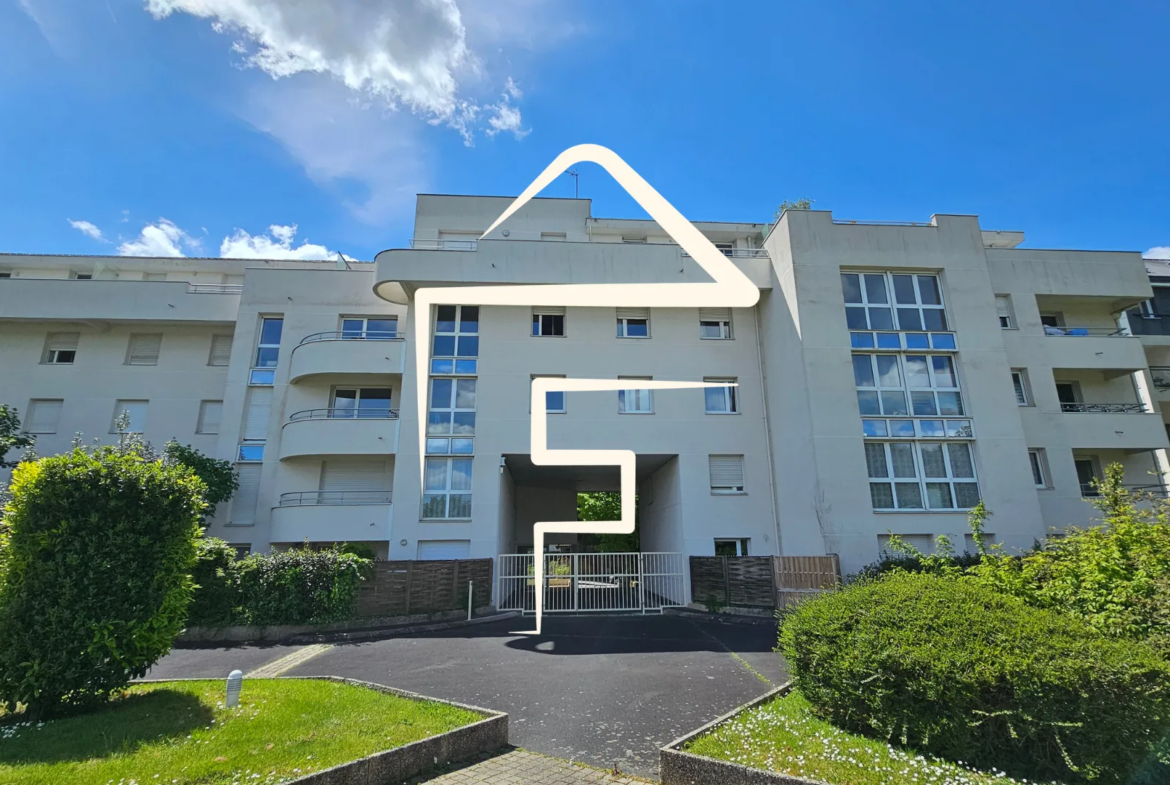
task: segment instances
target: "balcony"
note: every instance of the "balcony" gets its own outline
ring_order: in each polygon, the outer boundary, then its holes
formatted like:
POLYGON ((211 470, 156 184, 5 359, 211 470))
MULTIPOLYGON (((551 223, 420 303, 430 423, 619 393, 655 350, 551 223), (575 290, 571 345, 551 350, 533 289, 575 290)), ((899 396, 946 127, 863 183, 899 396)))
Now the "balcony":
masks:
MULTIPOLYGON (((1152 483, 1150 484, 1126 484, 1122 486, 1129 491, 1131 497, 1140 499, 1159 498, 1167 498, 1170 494, 1170 489, 1164 484, 1152 483)), ((1081 483, 1080 487, 1082 499, 1099 498, 1101 494, 1099 489, 1094 483, 1081 483)))
POLYGON ((324 408, 300 411, 292 414, 282 430, 279 456, 281 460, 300 457, 323 456, 375 456, 395 454, 397 443, 398 411, 390 409, 332 409, 324 408))
POLYGON ((399 374, 403 372, 405 352, 405 335, 400 331, 393 333, 363 333, 334 331, 314 334, 306 337, 293 350, 290 362, 290 384, 313 376, 326 375, 335 376, 380 374, 387 373, 399 374))
POLYGON ((279 499, 279 505, 272 510, 271 541, 280 543, 327 542, 384 540, 389 538, 392 507, 392 494, 388 491, 317 491, 283 493, 279 499))
POLYGON ((1109 414, 1144 414, 1149 413, 1142 403, 1079 403, 1061 402, 1061 412, 1109 414))
POLYGON ((1043 358, 1043 364, 1056 368, 1089 369, 1108 371, 1135 371, 1146 367, 1148 361, 1141 341, 1114 328, 1061 328, 1045 327, 1045 334, 1024 330, 1005 330, 1002 334, 1010 362, 1026 365, 1031 364, 1038 358, 1043 358))
POLYGON ((0 284, 0 320, 125 322, 146 321, 235 323, 239 309, 241 285, 195 285, 184 282, 101 280, 33 279, 1 279, 0 284))
POLYGON ((1087 449, 1116 449, 1134 451, 1164 449, 1168 447, 1167 436, 1160 413, 1151 413, 1140 403, 1061 403, 1062 416, 1067 419, 1066 426, 1070 447, 1087 449))

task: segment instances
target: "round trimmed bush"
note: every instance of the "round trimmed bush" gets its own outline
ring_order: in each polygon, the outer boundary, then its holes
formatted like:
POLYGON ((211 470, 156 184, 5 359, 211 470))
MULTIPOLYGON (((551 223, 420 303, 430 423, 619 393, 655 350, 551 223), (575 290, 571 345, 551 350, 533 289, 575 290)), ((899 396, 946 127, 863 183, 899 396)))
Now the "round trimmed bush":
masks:
POLYGON ((878 580, 862 582, 804 603, 783 620, 779 643, 799 688, 819 715, 840 727, 986 769, 997 768, 1024 778, 1126 783, 1170 727, 1170 665, 1143 643, 1105 638, 1077 620, 1053 611, 1037 609, 964 578, 954 579, 921 574, 893 573, 878 580))
POLYGON ((78 448, 71 453, 20 464, 14 472, 0 534, 0 705, 26 704, 28 717, 39 717, 102 700, 148 670, 171 647, 186 618, 205 487, 189 468, 165 466, 133 454, 105 448, 90 454, 78 448))

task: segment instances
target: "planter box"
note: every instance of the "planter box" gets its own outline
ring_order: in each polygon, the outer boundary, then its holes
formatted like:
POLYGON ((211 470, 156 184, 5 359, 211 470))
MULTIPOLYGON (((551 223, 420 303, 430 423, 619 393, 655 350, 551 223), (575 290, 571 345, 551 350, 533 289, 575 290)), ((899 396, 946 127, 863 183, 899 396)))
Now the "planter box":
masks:
POLYGON ((822 782, 745 766, 738 764, 693 754, 682 750, 683 746, 696 738, 707 734, 739 714, 787 694, 793 687, 789 682, 741 706, 660 749, 660 776, 663 785, 827 785, 822 782))

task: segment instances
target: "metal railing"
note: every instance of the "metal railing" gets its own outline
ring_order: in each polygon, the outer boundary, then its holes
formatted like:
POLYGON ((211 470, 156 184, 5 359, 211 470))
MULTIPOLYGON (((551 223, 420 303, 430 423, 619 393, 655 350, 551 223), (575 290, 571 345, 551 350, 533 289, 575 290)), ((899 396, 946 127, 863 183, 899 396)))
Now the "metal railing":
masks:
POLYGON ((1131 335, 1126 331, 1116 327, 1088 327, 1066 326, 1056 326, 1044 325, 1045 335, 1056 336, 1083 337, 1128 337, 1131 335))
MULTIPOLYGON (((765 259, 769 258, 766 250, 762 248, 723 248, 718 250, 725 256, 729 258, 761 258, 765 259)), ((681 256, 689 258, 690 254, 686 251, 682 249, 681 256)))
POLYGON ((1152 366, 1148 369, 1150 370, 1153 383, 1156 388, 1165 389, 1170 389, 1170 367, 1152 366))
POLYGON ((390 408, 355 408, 333 407, 331 408, 320 408, 298 411, 289 416, 289 422, 319 419, 397 419, 399 415, 398 411, 390 408))
POLYGON ((1061 412, 1077 413, 1148 413, 1143 403, 1069 403, 1061 402, 1061 412))
POLYGON ((241 294, 243 290, 243 284, 188 284, 187 289, 188 293, 201 294, 241 294))
POLYGON ((405 340, 405 335, 401 330, 389 331, 341 331, 329 331, 312 334, 301 340, 300 345, 321 341, 358 340, 399 341, 405 340))
POLYGON ((470 240, 432 239, 419 239, 411 238, 409 242, 410 247, 414 249, 441 250, 464 251, 476 251, 478 240, 470 240))
MULTIPOLYGON (((1150 496, 1164 498, 1170 495, 1170 491, 1165 484, 1157 483, 1149 484, 1126 484, 1122 486, 1136 496, 1150 496)), ((1091 483, 1080 483, 1081 494, 1082 498, 1097 498, 1101 495, 1099 486, 1091 483)))
POLYGON ((319 491, 313 491, 282 493, 279 498, 279 506, 283 507, 296 506, 309 506, 324 505, 333 506, 378 505, 392 503, 392 493, 388 491, 319 491))
POLYGON ((885 226, 929 227, 934 226, 931 222, 880 221, 841 219, 833 219, 832 223, 835 225, 862 225, 885 226))

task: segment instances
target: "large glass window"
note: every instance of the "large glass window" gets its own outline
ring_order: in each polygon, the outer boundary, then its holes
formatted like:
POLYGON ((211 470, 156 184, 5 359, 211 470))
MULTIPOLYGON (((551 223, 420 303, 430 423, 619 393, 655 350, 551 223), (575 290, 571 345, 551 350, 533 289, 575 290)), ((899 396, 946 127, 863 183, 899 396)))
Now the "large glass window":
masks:
POLYGON ((959 417, 965 415, 953 355, 881 354, 854 354, 852 358, 860 413, 865 416, 959 417))
POLYGON ((427 458, 425 464, 424 489, 422 517, 429 519, 471 518, 471 492, 472 458, 427 458))
POLYGON ((948 331, 948 326, 938 276, 894 273, 841 273, 847 324, 850 330, 897 330, 911 332, 948 331))
POLYGON ((255 362, 253 367, 258 369, 269 368, 275 368, 277 364, 283 325, 283 318, 264 318, 262 321, 255 362))
POLYGON ((432 358, 478 358, 478 316, 479 306, 463 306, 441 305, 436 307, 436 319, 432 349, 432 358))
POLYGON ((470 437, 474 436, 477 380, 473 378, 432 378, 431 383, 427 430, 427 436, 439 436, 448 435, 470 437))
MULTIPOLYGON (((647 388, 620 389, 618 393, 619 413, 652 413, 652 390, 647 388)), ((619 377, 619 379, 634 381, 649 380, 651 377, 619 377)))
POLYGON ((875 510, 914 509, 943 510, 968 509, 978 504, 979 494, 970 442, 889 442, 867 441, 865 447, 872 505, 875 510))
POLYGON ((729 386, 711 387, 704 388, 705 404, 705 411, 709 414, 725 414, 738 413, 738 397, 737 393, 738 387, 734 386, 738 381, 734 378, 719 379, 715 378, 705 378, 703 382, 712 383, 723 383, 729 386))
POLYGON ((343 339, 389 340, 398 337, 398 327, 397 318, 347 317, 343 317, 341 321, 342 326, 341 335, 343 339))
POLYGON ((391 388, 337 388, 334 393, 332 416, 336 418, 386 418, 392 415, 391 402, 392 392, 391 388))

